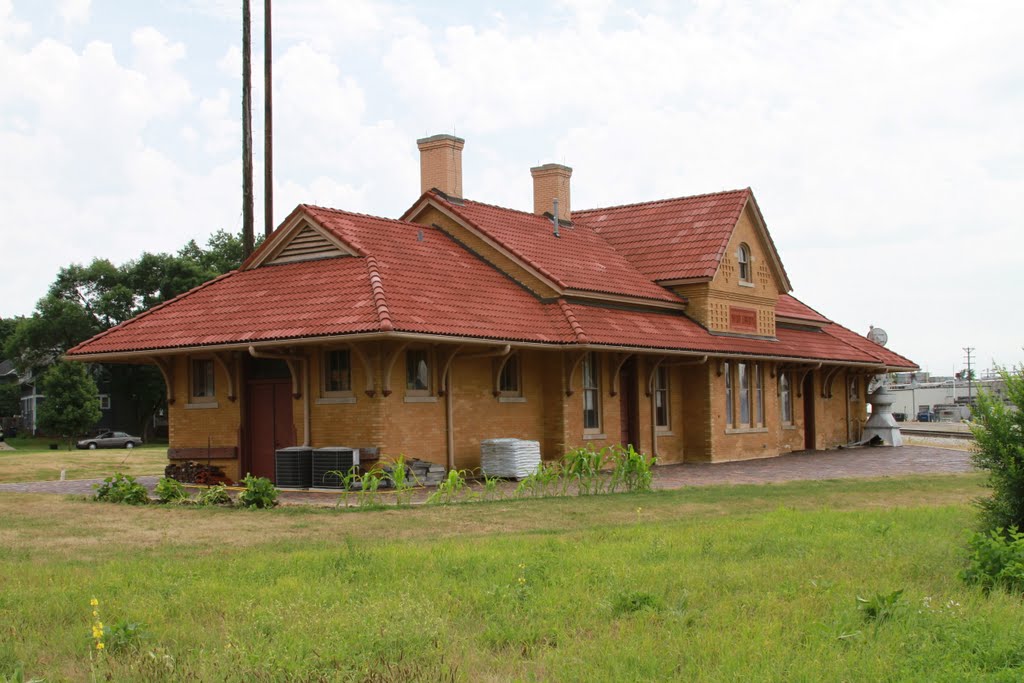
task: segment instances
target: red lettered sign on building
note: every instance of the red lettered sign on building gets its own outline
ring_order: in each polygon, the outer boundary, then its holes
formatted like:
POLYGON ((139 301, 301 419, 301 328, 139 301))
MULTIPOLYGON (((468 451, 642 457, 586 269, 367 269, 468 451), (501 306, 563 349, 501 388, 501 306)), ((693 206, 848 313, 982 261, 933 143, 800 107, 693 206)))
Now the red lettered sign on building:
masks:
POLYGON ((730 323, 730 329, 737 331, 748 332, 757 332, 757 311, 753 309, 734 307, 730 307, 729 317, 730 323))

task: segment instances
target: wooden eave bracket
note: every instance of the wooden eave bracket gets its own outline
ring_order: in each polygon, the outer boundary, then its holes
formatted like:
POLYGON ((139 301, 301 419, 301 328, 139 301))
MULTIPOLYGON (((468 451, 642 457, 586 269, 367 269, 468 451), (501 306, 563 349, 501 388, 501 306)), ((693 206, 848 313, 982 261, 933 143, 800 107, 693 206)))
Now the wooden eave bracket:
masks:
POLYGON ((365 394, 372 399, 376 394, 375 381, 375 375, 373 366, 367 354, 357 344, 352 344, 349 348, 363 366, 365 378, 365 394))
POLYGON ((832 398, 833 394, 833 387, 835 379, 842 369, 842 366, 834 366, 827 371, 823 379, 821 394, 822 398, 832 398))
POLYGON ((237 394, 236 390, 237 384, 237 364, 233 353, 227 352, 220 352, 213 354, 215 360, 223 369, 228 379, 228 389, 227 398, 232 402, 237 401, 237 394))
POLYGON ((618 394, 619 388, 619 374, 622 368, 629 359, 636 355, 632 353, 625 353, 619 355, 612 372, 610 386, 610 396, 614 397, 618 394))
POLYGON ((566 375, 565 379, 566 383, 565 395, 570 398, 574 393, 573 384, 573 380, 577 369, 589 351, 579 351, 570 361, 569 365, 566 368, 566 375))
POLYGON ((652 365, 650 369, 646 385, 645 396, 649 397, 653 395, 654 391, 654 386, 655 376, 658 369, 664 362, 667 358, 664 356, 660 356, 652 365))
POLYGON ((401 342, 384 360, 382 378, 382 395, 386 397, 390 396, 392 392, 391 385, 391 374, 398 357, 406 348, 410 342, 401 342))
POLYGON ((166 398, 168 405, 174 405, 175 401, 174 382, 174 367, 173 362, 161 357, 152 357, 150 360, 155 364, 160 371, 164 379, 166 387, 166 398))
POLYGON ((500 380, 502 373, 514 354, 510 352, 507 352, 497 357, 497 362, 494 363, 495 368, 493 376, 492 395, 496 398, 501 395, 500 384, 500 380))
POLYGON ((448 378, 453 361, 464 345, 457 345, 445 356, 441 364, 441 370, 438 381, 438 395, 444 397, 448 389, 448 378))
POLYGON ((799 380, 796 384, 797 397, 801 397, 803 396, 802 392, 804 383, 808 374, 822 367, 822 363, 818 363, 814 365, 804 366, 800 376, 799 380))

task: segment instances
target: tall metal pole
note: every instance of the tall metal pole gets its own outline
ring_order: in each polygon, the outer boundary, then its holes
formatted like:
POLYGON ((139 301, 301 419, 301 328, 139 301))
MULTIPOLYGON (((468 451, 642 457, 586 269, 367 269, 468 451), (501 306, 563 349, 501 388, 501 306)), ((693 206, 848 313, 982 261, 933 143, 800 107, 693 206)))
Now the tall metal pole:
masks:
POLYGON ((243 0, 243 51, 242 98, 243 122, 243 257, 247 258, 254 249, 254 191, 252 142, 251 65, 251 23, 250 0, 243 0))
POLYGON ((264 166, 265 220, 265 235, 269 236, 274 229, 273 210, 273 164, 272 141, 273 124, 272 115, 272 63, 271 0, 264 0, 265 11, 264 46, 265 109, 264 120, 264 166))
POLYGON ((963 347, 963 351, 965 352, 966 356, 968 383, 968 405, 972 406, 973 373, 972 368, 972 355, 975 347, 963 347))

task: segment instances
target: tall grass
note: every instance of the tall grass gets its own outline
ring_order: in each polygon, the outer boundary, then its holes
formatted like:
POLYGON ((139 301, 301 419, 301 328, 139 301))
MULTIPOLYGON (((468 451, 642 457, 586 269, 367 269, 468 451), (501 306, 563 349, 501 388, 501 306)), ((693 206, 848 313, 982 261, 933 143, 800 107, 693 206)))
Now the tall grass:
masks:
MULTIPOLYGON (((102 508, 139 516, 138 528, 124 527, 125 540, 100 547, 86 563, 74 551, 46 550, 37 534, 15 533, 0 553, 0 604, 6 617, 0 645, 0 676, 10 676, 22 665, 26 677, 81 680, 89 675, 89 597, 100 596, 106 623, 145 624, 146 639, 104 657, 98 677, 118 681, 437 680, 545 680, 572 681, 671 680, 733 681, 1019 680, 1024 670, 1024 614, 1018 598, 995 589, 990 594, 957 580, 963 531, 973 515, 968 505, 934 507, 903 497, 900 509, 878 508, 876 497, 862 509, 829 510, 821 502, 847 491, 852 502, 883 485, 847 482, 740 489, 709 489, 567 501, 556 498, 521 501, 500 531, 478 534, 481 516, 493 506, 405 509, 398 525, 421 532, 385 535, 378 530, 396 526, 396 512, 347 515, 293 509, 279 519, 312 526, 311 536, 187 553, 179 545, 139 545, 130 540, 156 517, 171 525, 255 520, 235 510, 143 509, 102 508), (519 531, 516 518, 554 515, 564 512, 541 533, 519 531), (891 596, 901 589, 898 599, 878 599, 878 609, 858 608, 857 596, 891 596), (793 490, 812 497, 803 508, 793 490), (437 538, 438 528, 461 533, 437 538)), ((63 503, 62 518, 78 507, 84 520, 101 506, 63 503)), ((17 514, 6 521, 8 528, 22 529, 17 514)))

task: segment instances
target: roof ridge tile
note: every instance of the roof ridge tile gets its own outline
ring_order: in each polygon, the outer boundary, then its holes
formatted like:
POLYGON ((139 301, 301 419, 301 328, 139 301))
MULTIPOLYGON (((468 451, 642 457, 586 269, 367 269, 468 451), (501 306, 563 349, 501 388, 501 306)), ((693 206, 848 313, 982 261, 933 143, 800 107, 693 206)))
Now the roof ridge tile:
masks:
POLYGON ((562 312, 573 331, 577 343, 588 344, 589 340, 582 327, 579 323, 574 313, 568 303, 562 297, 557 300, 562 312))
POLYGON ((752 191, 750 187, 727 190, 699 194, 652 200, 616 205, 605 207, 598 207, 587 209, 573 210, 572 215, 594 213, 604 211, 644 206, 650 206, 675 202, 685 200, 699 199, 704 198, 732 194, 748 194, 752 191))
POLYGON ((366 256, 366 262, 374 303, 382 331, 389 332, 394 330, 394 325, 386 299, 382 280, 379 270, 376 258, 372 256, 366 256))

